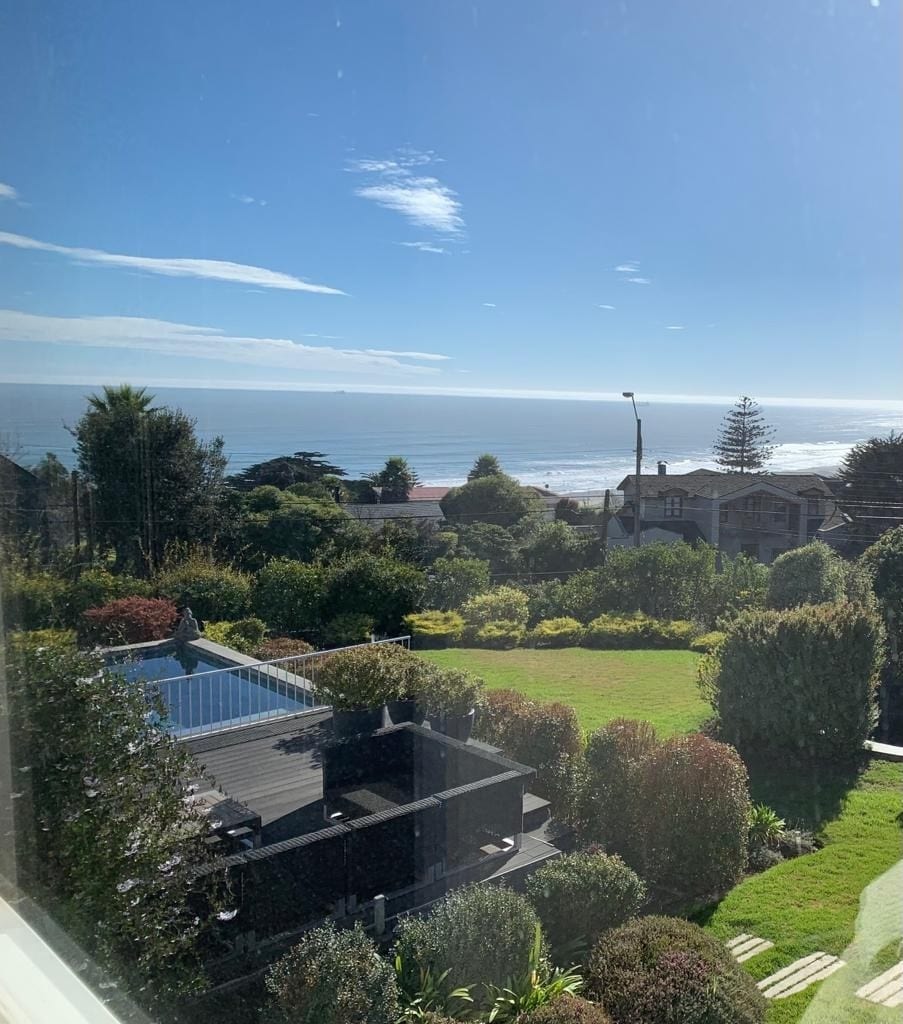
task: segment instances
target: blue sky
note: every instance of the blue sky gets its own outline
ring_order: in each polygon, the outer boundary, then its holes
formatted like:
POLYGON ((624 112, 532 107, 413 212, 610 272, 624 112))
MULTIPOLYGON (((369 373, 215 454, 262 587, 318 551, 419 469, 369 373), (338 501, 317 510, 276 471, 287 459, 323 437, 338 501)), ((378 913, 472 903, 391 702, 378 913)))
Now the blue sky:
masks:
POLYGON ((300 3, 48 3, 7 6, 0 35, 0 375, 5 380, 165 383, 432 390, 737 395, 899 400, 900 396, 900 6, 887 0, 765 0, 752 5, 722 0, 410 2, 300 3))

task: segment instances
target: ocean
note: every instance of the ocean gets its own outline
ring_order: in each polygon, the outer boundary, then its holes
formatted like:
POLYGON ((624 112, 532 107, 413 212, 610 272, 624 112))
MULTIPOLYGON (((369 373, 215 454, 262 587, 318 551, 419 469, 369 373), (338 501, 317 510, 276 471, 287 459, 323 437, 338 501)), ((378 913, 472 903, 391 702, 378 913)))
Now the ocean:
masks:
MULTIPOLYGON (((405 456, 425 484, 446 485, 462 482, 477 455, 495 453, 506 470, 524 483, 543 485, 558 493, 591 494, 613 487, 634 467, 635 424, 630 402, 372 394, 365 393, 149 388, 158 404, 179 407, 197 420, 198 433, 205 438, 223 436, 231 472, 274 456, 301 450, 321 451, 355 478, 378 469, 389 455, 405 456)), ((901 427, 902 413, 870 409, 763 405, 764 416, 775 429, 776 450, 771 466, 774 471, 833 470, 855 442, 901 427)), ((50 450, 69 466, 74 464, 70 428, 84 411, 89 386, 0 384, 0 434, 21 463, 28 465, 50 450)), ((656 402, 638 405, 643 422, 645 472, 654 472, 658 460, 667 462, 670 473, 711 465, 711 446, 727 405, 656 402)))

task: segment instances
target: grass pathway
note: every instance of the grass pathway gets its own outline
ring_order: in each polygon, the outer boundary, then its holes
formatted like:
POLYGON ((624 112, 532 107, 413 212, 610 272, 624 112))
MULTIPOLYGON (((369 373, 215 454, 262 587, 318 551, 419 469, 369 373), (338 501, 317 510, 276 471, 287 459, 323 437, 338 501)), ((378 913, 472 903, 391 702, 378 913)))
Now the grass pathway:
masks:
POLYGON ((567 703, 576 708, 583 729, 590 732, 616 716, 649 720, 664 736, 696 730, 711 712, 699 695, 695 677, 697 654, 681 650, 596 651, 582 648, 546 649, 518 649, 507 651, 456 649, 423 652, 423 656, 444 667, 465 668, 484 678, 489 688, 513 688, 533 699, 567 703))

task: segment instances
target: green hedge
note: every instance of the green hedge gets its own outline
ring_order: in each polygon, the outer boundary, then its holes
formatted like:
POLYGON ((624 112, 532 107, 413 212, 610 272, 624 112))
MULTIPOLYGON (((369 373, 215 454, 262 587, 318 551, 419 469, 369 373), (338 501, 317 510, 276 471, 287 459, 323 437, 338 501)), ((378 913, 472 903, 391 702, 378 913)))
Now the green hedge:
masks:
POLYGON ((429 648, 444 647, 459 641, 463 634, 465 625, 463 617, 456 611, 430 610, 406 615, 403 621, 404 628, 411 634, 419 647, 429 648))
POLYGON ((884 630, 876 614, 860 606, 845 602, 838 604, 806 605, 789 610, 746 613, 735 622, 722 645, 703 665, 708 696, 719 717, 723 736, 746 757, 801 760, 827 764, 848 763, 858 756, 877 719, 876 690, 884 655, 884 630))
POLYGON ((509 649, 522 645, 526 637, 526 627, 518 622, 507 620, 489 621, 482 625, 470 628, 465 631, 465 637, 468 641, 476 646, 494 649, 509 649))
POLYGON ((530 632, 530 640, 534 645, 542 647, 567 647, 578 646, 582 643, 584 636, 584 627, 578 620, 570 617, 558 617, 541 620, 530 632))
POLYGON ((584 641, 585 646, 604 649, 637 648, 688 648, 697 631, 692 622, 681 620, 659 620, 640 613, 629 616, 601 615, 590 622, 586 629, 584 641))

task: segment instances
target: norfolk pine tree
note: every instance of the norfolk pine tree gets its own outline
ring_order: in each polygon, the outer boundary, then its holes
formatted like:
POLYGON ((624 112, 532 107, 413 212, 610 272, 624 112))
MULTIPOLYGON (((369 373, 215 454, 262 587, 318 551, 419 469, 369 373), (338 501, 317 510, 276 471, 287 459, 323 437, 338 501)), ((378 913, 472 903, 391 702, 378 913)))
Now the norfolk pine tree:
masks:
POLYGON ((716 463, 727 471, 743 474, 760 472, 771 458, 775 446, 770 442, 775 430, 765 423, 758 404, 747 396, 741 396, 723 419, 719 434, 713 445, 716 463))

